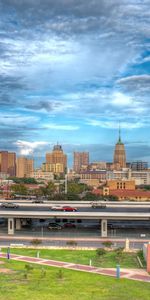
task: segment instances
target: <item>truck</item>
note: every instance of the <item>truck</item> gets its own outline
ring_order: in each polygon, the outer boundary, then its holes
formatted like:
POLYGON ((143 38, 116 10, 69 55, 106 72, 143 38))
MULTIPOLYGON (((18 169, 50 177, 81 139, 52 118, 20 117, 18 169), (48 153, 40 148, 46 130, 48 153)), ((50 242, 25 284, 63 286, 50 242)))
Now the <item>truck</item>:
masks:
POLYGON ((97 201, 95 201, 91 203, 91 207, 94 208, 106 208, 106 204, 101 203, 97 201))

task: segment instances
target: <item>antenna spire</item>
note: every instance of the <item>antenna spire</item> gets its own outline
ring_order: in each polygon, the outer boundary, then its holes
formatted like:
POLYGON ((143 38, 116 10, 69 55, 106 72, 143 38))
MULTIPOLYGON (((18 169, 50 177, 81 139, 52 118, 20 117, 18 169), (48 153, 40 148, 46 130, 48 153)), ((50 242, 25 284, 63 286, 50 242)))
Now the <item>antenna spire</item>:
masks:
POLYGON ((119 136, 118 143, 121 143, 121 132, 120 121, 119 123, 119 136))

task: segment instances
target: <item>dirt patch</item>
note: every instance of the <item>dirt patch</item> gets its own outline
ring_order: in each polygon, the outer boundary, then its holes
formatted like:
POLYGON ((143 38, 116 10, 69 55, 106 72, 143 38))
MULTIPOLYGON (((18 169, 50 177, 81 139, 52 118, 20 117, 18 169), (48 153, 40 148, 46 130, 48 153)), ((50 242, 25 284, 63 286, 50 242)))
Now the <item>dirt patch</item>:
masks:
POLYGON ((0 273, 10 274, 15 273, 15 271, 5 268, 0 268, 0 273))
POLYGON ((4 264, 4 261, 0 261, 0 264, 4 264))

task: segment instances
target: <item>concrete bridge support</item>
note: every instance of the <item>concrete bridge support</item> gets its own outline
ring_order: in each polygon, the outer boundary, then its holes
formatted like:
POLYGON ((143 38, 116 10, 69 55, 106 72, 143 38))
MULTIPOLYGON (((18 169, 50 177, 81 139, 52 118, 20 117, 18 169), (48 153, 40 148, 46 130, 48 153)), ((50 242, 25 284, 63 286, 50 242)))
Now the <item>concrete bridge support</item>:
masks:
POLYGON ((14 235, 14 218, 8 218, 8 234, 10 235, 14 235))
POLYGON ((107 237, 107 219, 102 219, 101 222, 101 237, 107 237))
POLYGON ((16 230, 21 230, 21 219, 17 218, 19 219, 16 219, 16 230))

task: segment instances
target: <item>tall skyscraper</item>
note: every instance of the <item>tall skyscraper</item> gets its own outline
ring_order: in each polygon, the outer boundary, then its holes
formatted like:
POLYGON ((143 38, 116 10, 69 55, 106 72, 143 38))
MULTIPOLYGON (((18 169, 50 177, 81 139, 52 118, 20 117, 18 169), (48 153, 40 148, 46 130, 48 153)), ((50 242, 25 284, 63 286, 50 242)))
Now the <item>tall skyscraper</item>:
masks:
POLYGON ((126 156, 125 149, 124 145, 121 140, 121 136, 120 127, 119 128, 119 138, 117 143, 116 144, 114 154, 114 168, 125 168, 126 166, 126 156))
POLYGON ((89 164, 89 152, 74 152, 74 157, 73 168, 76 173, 79 173, 82 167, 87 167, 89 164))
POLYGON ((17 169, 16 176, 20 178, 25 177, 31 177, 32 172, 33 174, 34 168, 34 160, 32 159, 28 159, 25 157, 18 157, 17 160, 17 169))
POLYGON ((0 154, 0 172, 8 174, 10 176, 15 176, 16 174, 16 153, 12 152, 5 151, 1 151, 0 154))
POLYGON ((67 168, 67 155, 65 154, 64 153, 61 145, 58 144, 53 147, 53 151, 50 153, 46 153, 46 161, 45 168, 50 171, 54 170, 54 173, 65 173, 67 168))

